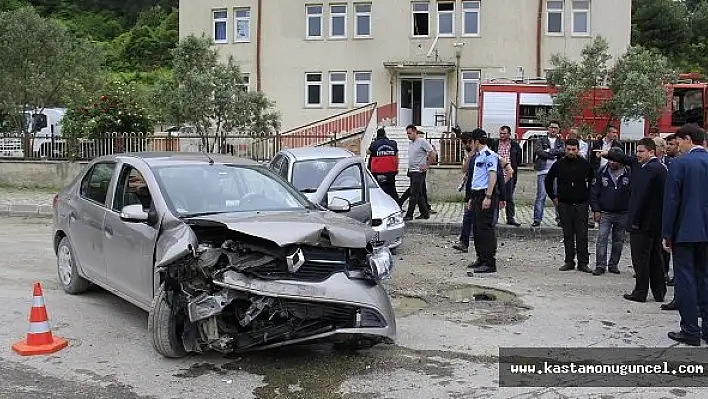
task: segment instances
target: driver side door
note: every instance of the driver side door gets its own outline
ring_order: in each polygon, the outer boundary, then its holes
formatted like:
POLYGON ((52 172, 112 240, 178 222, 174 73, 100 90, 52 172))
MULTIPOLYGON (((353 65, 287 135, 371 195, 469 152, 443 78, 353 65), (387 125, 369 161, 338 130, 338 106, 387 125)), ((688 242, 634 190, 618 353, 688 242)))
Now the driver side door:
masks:
POLYGON ((340 213, 367 224, 370 224, 372 219, 372 212, 368 181, 365 176, 366 171, 360 157, 347 157, 337 162, 327 174, 318 188, 313 198, 314 202, 326 207, 332 202, 334 198, 339 198, 347 200, 351 206, 348 211, 340 213))

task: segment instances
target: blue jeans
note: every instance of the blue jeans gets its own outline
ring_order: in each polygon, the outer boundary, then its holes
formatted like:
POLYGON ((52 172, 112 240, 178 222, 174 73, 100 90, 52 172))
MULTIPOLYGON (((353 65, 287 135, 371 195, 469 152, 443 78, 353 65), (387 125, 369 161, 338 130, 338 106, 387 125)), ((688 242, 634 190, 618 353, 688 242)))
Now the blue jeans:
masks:
MULTIPOLYGON (((547 195, 545 187, 545 180, 546 174, 541 174, 537 176, 537 193, 534 205, 534 214, 533 221, 536 222, 541 223, 543 219, 546 199, 547 195)), ((558 211, 554 206, 555 212, 555 217, 556 221, 559 221, 558 211)), ((556 188, 558 184, 554 183, 554 188, 556 188)))
POLYGON ((602 212, 601 217, 598 236, 596 244, 596 267, 606 269, 608 266, 613 269, 617 267, 620 260, 625 240, 625 230, 627 218, 627 213, 614 213, 602 212), (611 253, 609 263, 607 261, 607 249, 611 233, 611 253))

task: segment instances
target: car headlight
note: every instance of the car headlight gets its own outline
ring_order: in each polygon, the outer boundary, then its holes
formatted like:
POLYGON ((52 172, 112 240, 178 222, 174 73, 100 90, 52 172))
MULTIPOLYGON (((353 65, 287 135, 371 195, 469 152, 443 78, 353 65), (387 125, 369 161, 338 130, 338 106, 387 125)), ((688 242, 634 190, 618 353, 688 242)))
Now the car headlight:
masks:
POLYGON ((396 212, 388 217, 386 220, 386 224, 388 228, 389 227, 402 224, 404 223, 403 216, 402 212, 396 212))
POLYGON ((372 253, 368 257, 368 262, 375 280, 382 280, 389 279, 394 268, 394 262, 392 254, 387 246, 380 246, 374 248, 372 253))

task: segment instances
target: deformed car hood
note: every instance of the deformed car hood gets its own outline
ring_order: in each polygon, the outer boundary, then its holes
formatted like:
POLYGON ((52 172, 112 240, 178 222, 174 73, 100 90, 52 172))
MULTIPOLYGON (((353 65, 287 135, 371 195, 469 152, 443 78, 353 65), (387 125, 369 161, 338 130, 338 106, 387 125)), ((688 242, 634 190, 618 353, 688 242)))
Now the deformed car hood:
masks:
POLYGON ((212 215, 193 218, 194 221, 205 220, 222 223, 231 230, 272 241, 281 246, 293 244, 300 244, 315 245, 320 242, 323 233, 327 234, 333 246, 348 248, 364 248, 373 238, 374 232, 372 228, 367 225, 348 217, 338 215, 331 212, 311 211, 288 211, 286 212, 251 213, 246 214, 230 213, 212 215))

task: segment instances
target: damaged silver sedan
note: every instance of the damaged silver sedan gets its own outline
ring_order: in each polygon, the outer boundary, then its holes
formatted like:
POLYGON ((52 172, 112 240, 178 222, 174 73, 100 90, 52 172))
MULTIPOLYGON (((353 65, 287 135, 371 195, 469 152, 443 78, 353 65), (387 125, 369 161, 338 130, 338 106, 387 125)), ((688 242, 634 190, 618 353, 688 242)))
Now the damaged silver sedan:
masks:
POLYGON ((390 276, 394 260, 386 247, 373 247, 374 232, 369 226, 344 215, 350 212, 371 212, 362 162, 354 158, 343 159, 330 172, 330 182, 346 171, 349 179, 353 167, 360 172, 360 197, 343 199, 333 190, 320 192, 327 209, 310 201, 288 183, 262 165, 246 160, 205 154, 143 153, 100 157, 91 162, 77 178, 54 197, 54 242, 59 283, 68 294, 79 294, 96 284, 149 312, 148 327, 155 350, 166 357, 182 357, 189 353, 215 350, 226 353, 243 352, 323 339, 360 348, 395 341, 396 321, 390 299, 380 282, 390 276))

